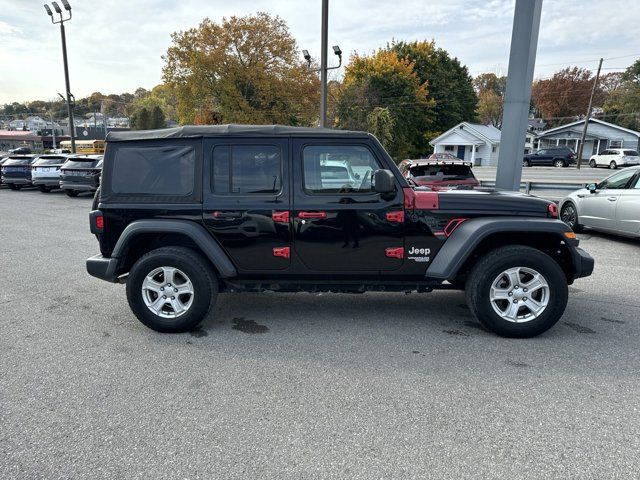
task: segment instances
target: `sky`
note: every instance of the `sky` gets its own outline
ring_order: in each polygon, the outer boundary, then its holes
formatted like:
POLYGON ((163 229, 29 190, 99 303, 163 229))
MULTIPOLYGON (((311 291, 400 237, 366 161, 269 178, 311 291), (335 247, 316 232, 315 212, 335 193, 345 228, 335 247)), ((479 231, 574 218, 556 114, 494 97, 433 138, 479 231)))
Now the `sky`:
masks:
MULTIPOLYGON (((287 23, 300 48, 306 48, 317 58, 320 48, 320 0, 69 0, 73 8, 73 19, 66 24, 71 88, 77 99, 99 90, 104 94, 132 92, 138 87, 151 88, 161 82, 162 57, 171 42, 171 33, 197 26, 205 16, 217 21, 233 15, 240 16, 262 11, 282 17, 287 23)), ((394 39, 403 40, 435 39, 436 43, 462 62, 474 76, 484 72, 506 74, 515 0, 330 0, 329 44, 340 46, 345 53, 369 53, 394 39)), ((640 0, 544 0, 535 73, 536 78, 546 78, 563 67, 576 65, 596 70, 599 57, 604 57, 604 73, 623 70, 640 56, 637 22, 640 17, 640 0)), ((0 103, 56 98, 58 92, 65 92, 59 29, 51 23, 43 8, 44 0, 0 0, 0 103)))

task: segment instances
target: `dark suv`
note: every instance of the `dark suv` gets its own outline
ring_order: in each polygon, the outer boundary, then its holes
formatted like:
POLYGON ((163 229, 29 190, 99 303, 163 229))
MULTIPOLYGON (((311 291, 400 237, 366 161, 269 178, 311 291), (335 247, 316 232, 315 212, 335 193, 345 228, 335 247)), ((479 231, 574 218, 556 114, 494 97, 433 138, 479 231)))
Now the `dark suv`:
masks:
POLYGON ((98 188, 100 184, 100 178, 102 169, 103 155, 83 155, 72 155, 62 166, 60 170, 59 183, 61 189, 70 197, 76 197, 81 192, 95 192, 98 188))
POLYGON ((91 232, 97 235, 101 254, 86 260, 89 274, 111 282, 125 282, 129 306, 142 323, 160 332, 179 332, 192 329, 207 316, 219 293, 246 291, 314 292, 429 291, 436 289, 465 289, 470 310, 488 328, 503 336, 528 337, 544 332, 558 321, 567 305, 569 283, 592 272, 594 260, 579 247, 573 231, 558 219, 555 203, 521 194, 466 190, 435 191, 410 185, 377 140, 368 133, 294 127, 233 125, 189 127, 151 131, 109 133, 100 191, 90 215, 91 232))
POLYGON ((523 159, 523 166, 554 166, 558 168, 567 167, 572 164, 576 163, 574 151, 567 147, 553 147, 551 148, 543 149, 531 154, 525 155, 523 159))
POLYGON ((31 171, 31 165, 37 157, 34 155, 11 155, 5 159, 1 167, 2 175, 1 173, 2 183, 7 185, 13 190, 20 190, 22 187, 31 186, 32 182, 31 171))

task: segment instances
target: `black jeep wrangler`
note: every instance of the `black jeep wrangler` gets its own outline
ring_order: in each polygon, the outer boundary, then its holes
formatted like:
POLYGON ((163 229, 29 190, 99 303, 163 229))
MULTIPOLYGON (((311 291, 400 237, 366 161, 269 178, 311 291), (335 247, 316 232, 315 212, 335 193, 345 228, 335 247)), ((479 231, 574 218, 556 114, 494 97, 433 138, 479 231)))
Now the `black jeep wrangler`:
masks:
POLYGON ((592 273, 594 260, 580 248, 573 232, 557 218, 557 207, 549 201, 520 194, 467 190, 435 191, 410 185, 376 139, 368 133, 295 127, 230 125, 226 126, 191 126, 155 131, 109 133, 100 189, 90 216, 91 231, 98 237, 101 254, 86 260, 89 274, 111 282, 126 282, 127 299, 134 314, 147 326, 162 333, 192 330, 210 312, 218 293, 248 291, 327 291, 336 292, 465 290, 470 309, 485 327, 505 337, 532 337, 554 326, 564 312, 568 297, 568 283, 592 273))

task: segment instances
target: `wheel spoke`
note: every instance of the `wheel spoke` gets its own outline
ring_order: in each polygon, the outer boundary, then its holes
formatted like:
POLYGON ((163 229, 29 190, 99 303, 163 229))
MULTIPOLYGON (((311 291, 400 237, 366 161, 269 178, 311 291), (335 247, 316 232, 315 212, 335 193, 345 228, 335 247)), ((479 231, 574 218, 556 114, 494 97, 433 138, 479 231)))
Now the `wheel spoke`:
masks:
POLYGON ((161 291, 162 285, 161 283, 156 281, 148 276, 147 276, 144 281, 142 286, 143 290, 147 290, 152 291, 158 294, 159 295, 161 295, 161 291))
POLYGON ((513 302, 510 302, 508 306, 504 311, 504 316, 508 319, 515 322, 517 321, 518 312, 521 305, 521 304, 513 302))
POLYGON ((547 305, 536 300, 530 298, 529 297, 525 303, 525 304, 532 314, 536 317, 542 312, 546 306, 547 305))
POLYGON ((512 288, 519 285, 521 280, 520 279, 520 268, 513 268, 504 273, 507 275, 510 283, 510 288, 512 288))
POLYGON ((182 284, 174 286, 174 292, 177 295, 189 294, 193 294, 193 287, 192 283, 189 281, 182 284), (176 289, 177 291, 176 293, 175 291, 176 289))
POLYGON ((149 305, 149 308, 157 314, 158 314, 162 311, 162 307, 167 303, 167 299, 165 297, 164 299, 162 295, 159 295, 156 300, 149 305))
POLYGON ((178 297, 173 297, 170 301, 170 303, 173 309, 176 316, 180 315, 182 313, 186 310, 186 306, 180 301, 178 297))
POLYGON ((543 280, 539 274, 536 274, 530 281, 526 283, 523 287, 527 289, 529 294, 531 294, 536 291, 547 286, 546 282, 543 280))
POLYGON ((494 300, 508 300, 512 297, 509 296, 509 289, 504 289, 493 287, 492 286, 491 297, 494 300))
POLYGON ((167 283, 173 284, 175 275, 176 269, 172 267, 162 267, 162 269, 164 277, 164 282, 167 283))

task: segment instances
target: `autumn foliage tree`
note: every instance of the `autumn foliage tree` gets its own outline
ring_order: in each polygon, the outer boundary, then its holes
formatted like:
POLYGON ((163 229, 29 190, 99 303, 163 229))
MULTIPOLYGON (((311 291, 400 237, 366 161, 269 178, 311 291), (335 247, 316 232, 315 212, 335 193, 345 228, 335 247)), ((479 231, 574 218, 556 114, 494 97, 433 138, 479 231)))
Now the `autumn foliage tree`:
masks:
POLYGON ((485 124, 490 124, 501 129, 503 115, 504 99, 506 88, 506 77, 497 75, 493 73, 485 73, 476 77, 473 82, 474 88, 478 96, 478 101, 476 111, 476 115, 480 123, 485 124))
MULTIPOLYGON (((569 67, 555 73, 551 78, 534 82, 532 92, 532 101, 542 117, 548 120, 550 125, 557 125, 569 121, 571 117, 583 116, 587 110, 594 79, 590 70, 577 67, 569 67)), ((603 93, 601 89, 597 89, 594 99, 593 107, 601 106, 603 101, 603 93)))
POLYGON ((613 122, 621 126, 635 130, 640 131, 640 58, 617 77, 617 81, 613 88, 610 88, 608 97, 603 106, 604 113, 607 121, 613 122))
POLYGON ((164 59, 163 77, 166 84, 175 89, 178 115, 181 123, 193 123, 197 116, 200 121, 204 119, 220 123, 231 123, 311 125, 317 123, 318 109, 319 82, 316 74, 308 69, 301 60, 296 44, 285 23, 281 18, 264 13, 249 16, 224 18, 220 24, 207 18, 198 27, 172 34, 172 43, 164 59))
POLYGON ((405 58, 401 58, 393 51, 384 48, 369 56, 353 55, 345 70, 344 80, 336 104, 337 127, 346 129, 363 130, 382 135, 387 148, 393 157, 397 160, 421 154, 428 150, 429 133, 433 125, 435 114, 434 110, 435 102, 429 97, 426 83, 420 81, 413 68, 414 64, 405 58))

